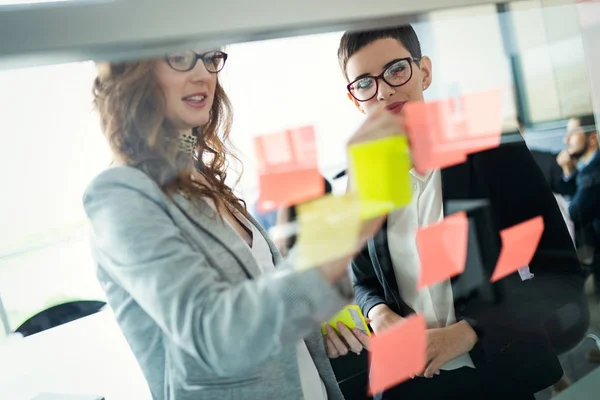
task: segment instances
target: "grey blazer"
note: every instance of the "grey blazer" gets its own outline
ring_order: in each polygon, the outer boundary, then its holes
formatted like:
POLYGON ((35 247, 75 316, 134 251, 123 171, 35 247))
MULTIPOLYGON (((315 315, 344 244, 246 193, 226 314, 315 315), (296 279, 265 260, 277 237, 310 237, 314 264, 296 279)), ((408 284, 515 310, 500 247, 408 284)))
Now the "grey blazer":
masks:
POLYGON ((105 170, 90 183, 84 196, 84 206, 92 228, 92 247, 97 266, 97 275, 119 324, 145 375, 154 399, 166 400, 287 399, 303 399, 296 353, 297 342, 304 339, 326 388, 329 400, 343 399, 325 351, 318 325, 329 318, 349 301, 315 269, 300 273, 289 267, 293 261, 283 260, 264 230, 250 218, 267 240, 278 268, 274 273, 262 275, 250 250, 236 232, 220 220, 212 208, 203 202, 191 202, 179 194, 169 197, 143 171, 127 166, 116 166, 105 170))

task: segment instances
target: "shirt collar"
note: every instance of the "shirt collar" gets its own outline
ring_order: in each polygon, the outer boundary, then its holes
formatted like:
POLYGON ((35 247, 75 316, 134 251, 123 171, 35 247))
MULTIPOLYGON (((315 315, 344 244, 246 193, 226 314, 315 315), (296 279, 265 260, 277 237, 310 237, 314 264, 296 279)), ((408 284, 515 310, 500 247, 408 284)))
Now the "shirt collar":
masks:
POLYGON ((423 183, 428 181, 433 171, 431 170, 426 171, 424 174, 419 174, 413 167, 410 171, 410 174, 414 177, 418 179, 423 183))

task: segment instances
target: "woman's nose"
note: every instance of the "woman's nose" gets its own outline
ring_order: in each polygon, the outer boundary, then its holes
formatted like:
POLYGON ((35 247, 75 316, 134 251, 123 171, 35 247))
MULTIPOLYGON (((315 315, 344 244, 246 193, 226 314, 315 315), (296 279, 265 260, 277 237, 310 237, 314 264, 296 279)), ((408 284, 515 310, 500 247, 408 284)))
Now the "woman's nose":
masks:
POLYGON ((385 81, 381 80, 379 83, 378 92, 378 97, 377 95, 378 100, 384 100, 386 99, 395 93, 395 88, 392 87, 388 85, 385 81))

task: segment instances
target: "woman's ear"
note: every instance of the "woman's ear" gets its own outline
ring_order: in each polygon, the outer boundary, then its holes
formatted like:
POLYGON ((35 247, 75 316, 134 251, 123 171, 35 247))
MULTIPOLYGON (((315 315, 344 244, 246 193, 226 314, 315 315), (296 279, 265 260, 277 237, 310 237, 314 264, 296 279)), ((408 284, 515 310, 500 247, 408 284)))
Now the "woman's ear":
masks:
POLYGON ((347 93, 347 96, 349 100, 353 102, 353 103, 356 107, 361 113, 365 114, 365 112, 358 101, 349 93, 347 93))
POLYGON ((431 85, 432 81, 432 63, 430 58, 424 55, 419 62, 419 66, 421 73, 421 77, 422 81, 421 84, 424 91, 431 85))

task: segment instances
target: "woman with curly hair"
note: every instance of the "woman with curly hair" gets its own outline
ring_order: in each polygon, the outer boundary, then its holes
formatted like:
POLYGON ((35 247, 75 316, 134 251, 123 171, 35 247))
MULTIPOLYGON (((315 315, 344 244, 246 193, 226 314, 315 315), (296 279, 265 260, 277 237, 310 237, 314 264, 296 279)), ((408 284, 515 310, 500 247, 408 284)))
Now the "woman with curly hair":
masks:
MULTIPOLYGON (((228 99, 218 80, 218 73, 224 66, 228 54, 221 51, 196 52, 185 51, 159 59, 99 65, 99 74, 94 83, 95 105, 100 114, 102 128, 114 154, 115 163, 91 181, 84 196, 84 206, 92 227, 92 244, 98 277, 118 322, 144 373, 154 399, 343 399, 327 358, 319 326, 349 301, 346 269, 353 254, 306 271, 296 271, 294 251, 284 261, 264 231, 246 211, 245 204, 226 183, 231 112, 228 99)), ((356 143, 396 131, 393 120, 382 113, 359 129, 352 140, 356 143)), ((382 222, 378 220, 364 223, 356 248, 357 252, 382 222)))

